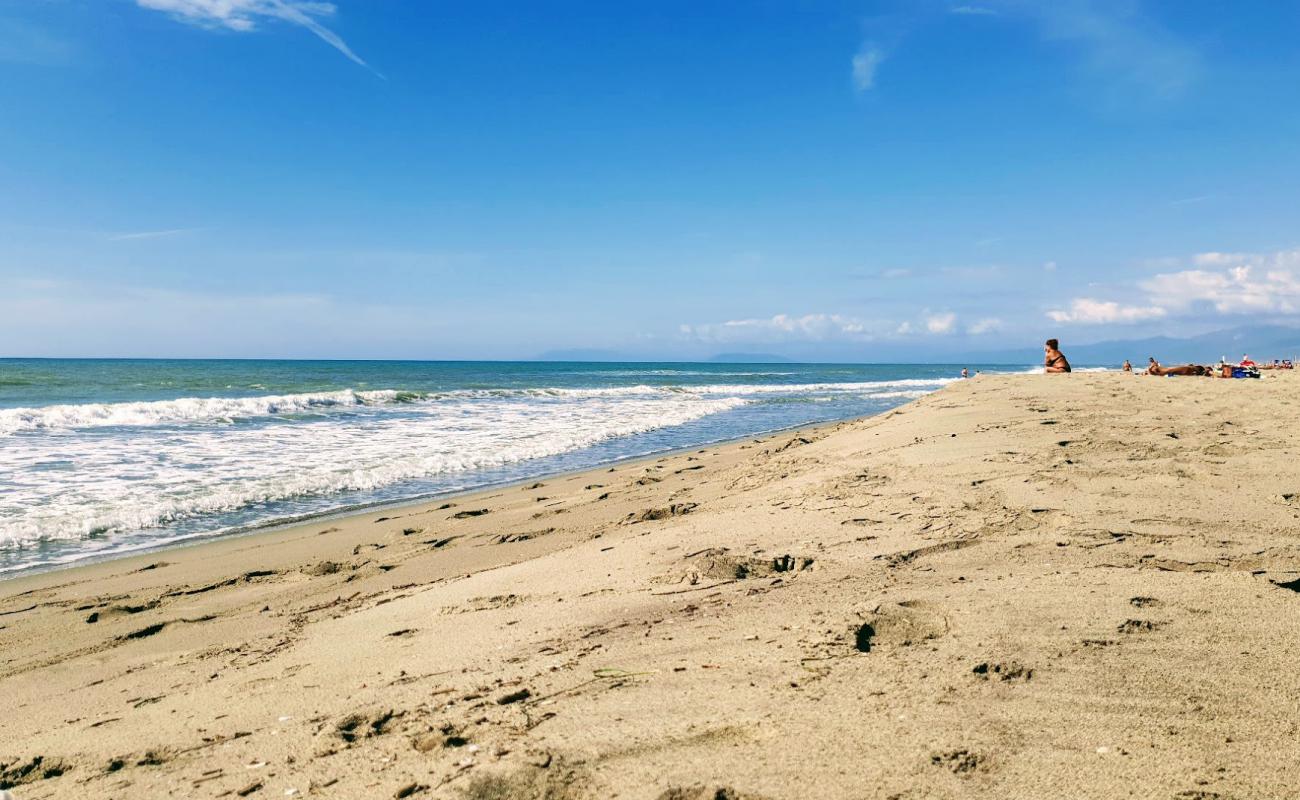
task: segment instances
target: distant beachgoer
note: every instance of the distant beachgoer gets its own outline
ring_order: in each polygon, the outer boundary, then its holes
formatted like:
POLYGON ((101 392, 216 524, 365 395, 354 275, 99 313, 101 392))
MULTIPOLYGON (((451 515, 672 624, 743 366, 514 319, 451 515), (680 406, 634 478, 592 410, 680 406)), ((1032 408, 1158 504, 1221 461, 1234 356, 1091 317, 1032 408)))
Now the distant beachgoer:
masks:
POLYGON ((1057 339, 1053 338, 1046 341, 1044 348, 1045 352, 1045 358, 1044 365, 1046 373, 1068 373, 1072 371, 1069 362, 1059 349, 1059 343, 1057 339))
POLYGON ((1248 355, 1243 354, 1242 360, 1239 362, 1239 366, 1244 367, 1252 367, 1256 366, 1256 362, 1250 359, 1248 355))
POLYGON ((1127 373, 1132 373, 1133 369, 1131 364, 1129 360, 1125 359, 1122 366, 1122 370, 1127 373))
POLYGON ((966 379, 964 378, 969 378, 969 372, 967 368, 963 368, 961 371, 961 378, 966 379))

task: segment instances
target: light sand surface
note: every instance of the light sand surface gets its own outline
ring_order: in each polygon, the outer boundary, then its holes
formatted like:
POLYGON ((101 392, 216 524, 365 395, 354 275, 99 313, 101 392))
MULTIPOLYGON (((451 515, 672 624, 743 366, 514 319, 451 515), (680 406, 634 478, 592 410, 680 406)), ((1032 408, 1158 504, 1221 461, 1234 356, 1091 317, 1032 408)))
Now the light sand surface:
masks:
POLYGON ((440 503, 363 515, 0 583, 0 785, 25 798, 281 797, 703 800, 707 798, 1267 798, 1292 796, 1300 749, 1300 379, 1275 372, 1258 381, 1078 373, 1062 376, 979 376, 879 417, 554 479, 440 503))

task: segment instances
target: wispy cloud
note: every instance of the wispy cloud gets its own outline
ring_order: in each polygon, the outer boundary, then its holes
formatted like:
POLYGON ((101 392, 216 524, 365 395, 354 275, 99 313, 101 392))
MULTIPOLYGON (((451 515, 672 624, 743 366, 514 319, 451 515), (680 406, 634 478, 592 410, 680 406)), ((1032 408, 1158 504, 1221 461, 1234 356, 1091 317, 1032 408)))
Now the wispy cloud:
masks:
POLYGON ((1181 94, 1201 72, 1200 54, 1190 45, 1142 13, 1138 2, 1106 2, 1102 0, 1052 0, 1048 2, 1008 2, 1005 7, 1022 11, 1037 22, 1045 39, 1070 44, 1077 48, 1088 69, 1115 82, 1128 84, 1160 97, 1172 97, 1181 94))
MULTIPOLYGON (((1240 253, 1212 251, 1193 255, 1192 261, 1196 266, 1209 267, 1228 267, 1246 265, 1262 265, 1270 257, 1254 253, 1240 253)), ((1273 261, 1289 261, 1298 251, 1293 250, 1272 254, 1273 261)))
POLYGON ((1126 306, 1113 301, 1103 301, 1090 298, 1074 298, 1068 310, 1049 310, 1046 316, 1054 322, 1063 323, 1090 324, 1115 324, 1143 322, 1164 317, 1167 313, 1164 308, 1157 306, 1126 306))
POLYGON ((330 17, 337 11, 333 3, 308 0, 135 0, 140 7, 164 12, 183 22, 203 27, 220 28, 240 32, 249 32, 257 29, 258 25, 266 21, 280 21, 303 27, 337 50, 350 60, 382 76, 354 52, 342 38, 321 23, 320 19, 330 17))
POLYGON ((7 62, 41 66, 55 66, 67 63, 73 52, 72 46, 67 42, 28 22, 6 18, 0 18, 0 62, 7 62))
POLYGON ((886 58, 884 51, 877 46, 869 42, 865 42, 851 60, 851 74, 854 87, 860 93, 871 90, 875 86, 876 74, 879 66, 886 58))
MULTIPOLYGON (((1144 12, 1145 0, 986 0, 955 5, 919 3, 913 13, 877 20, 871 33, 852 58, 852 80, 859 94, 875 88, 880 64, 897 49, 898 40, 909 29, 955 17, 982 17, 992 21, 1030 22, 1042 39, 1072 53, 1114 100, 1126 92, 1140 94, 1144 98, 1171 99, 1182 95, 1204 71, 1200 50, 1163 24, 1153 15, 1144 12)), ((965 26, 973 31, 985 26, 965 26)))
POLYGON ((986 264, 982 265, 943 266, 939 271, 943 276, 960 280, 985 282, 995 280, 1001 277, 1005 271, 1001 265, 995 264, 986 264))
POLYGON ((871 338, 868 322, 857 318, 838 314, 815 313, 803 315, 776 314, 772 317, 732 320, 726 322, 679 326, 680 333, 694 340, 715 343, 733 342, 766 343, 797 341, 866 340, 871 338))
POLYGON ((918 325, 910 321, 905 321, 899 324, 894 328, 893 333, 898 336, 909 336, 920 333, 943 336, 957 331, 958 317, 954 312, 933 312, 926 310, 921 312, 921 317, 918 325))
POLYGON ((872 269, 865 269, 855 270, 847 275, 856 280, 865 280, 869 281, 884 280, 896 280, 910 277, 914 273, 910 268, 894 267, 896 268, 872 269))
POLYGON ((370 304, 358 298, 315 293, 226 292, 104 283, 64 277, 8 278, 0 273, 0 336, 7 354, 66 356, 102 355, 209 356, 290 356, 320 352, 321 341, 337 348, 356 347, 355 354, 364 357, 393 352, 392 348, 409 347, 412 354, 425 353, 428 341, 446 340, 456 323, 444 317, 422 316, 416 306, 370 304), (357 340, 355 325, 366 330, 369 340, 357 340))
POLYGON ((1001 329, 1003 322, 998 318, 984 318, 979 320, 967 327, 967 333, 971 335, 980 335, 995 332, 1001 329))
POLYGON ((955 328, 957 318, 955 314, 950 312, 946 312, 928 316, 925 321, 926 329, 929 333, 939 335, 951 333, 955 328))
POLYGON ((108 241, 121 241, 151 239, 163 238, 195 232, 203 230, 202 228, 179 228, 163 230, 131 232, 115 234, 108 237, 108 241))

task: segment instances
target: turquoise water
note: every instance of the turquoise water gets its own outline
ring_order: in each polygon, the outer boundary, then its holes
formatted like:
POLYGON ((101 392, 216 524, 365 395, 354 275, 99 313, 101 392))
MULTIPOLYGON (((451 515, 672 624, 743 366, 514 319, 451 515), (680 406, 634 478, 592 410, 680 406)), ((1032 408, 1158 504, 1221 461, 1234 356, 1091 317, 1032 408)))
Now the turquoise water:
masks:
MULTIPOLYGON (((370 505, 416 499, 796 426, 881 412, 956 380, 961 366, 913 365, 147 360, 9 360, 0 360, 0 575, 117 554, 370 505)), ((1009 367, 969 365, 973 369, 1020 371, 1009 367)))

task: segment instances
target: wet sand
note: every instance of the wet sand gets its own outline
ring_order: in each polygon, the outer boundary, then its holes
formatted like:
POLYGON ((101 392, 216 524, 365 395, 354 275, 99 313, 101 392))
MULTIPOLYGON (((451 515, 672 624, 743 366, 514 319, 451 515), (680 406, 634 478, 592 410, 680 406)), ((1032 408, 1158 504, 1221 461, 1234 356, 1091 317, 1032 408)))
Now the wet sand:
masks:
POLYGON ((1139 797, 1287 797, 1299 757, 1300 647, 1300 379, 1287 372, 1252 381, 1078 373, 1067 376, 979 376, 877 417, 412 506, 0 582, 0 786, 20 797, 360 797, 702 800, 706 798, 1139 797))

